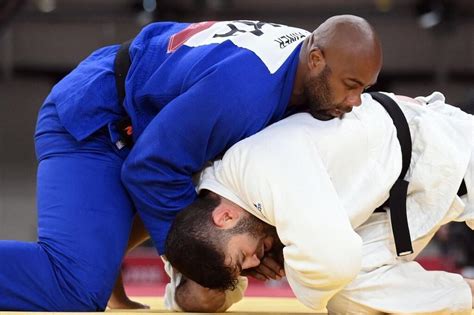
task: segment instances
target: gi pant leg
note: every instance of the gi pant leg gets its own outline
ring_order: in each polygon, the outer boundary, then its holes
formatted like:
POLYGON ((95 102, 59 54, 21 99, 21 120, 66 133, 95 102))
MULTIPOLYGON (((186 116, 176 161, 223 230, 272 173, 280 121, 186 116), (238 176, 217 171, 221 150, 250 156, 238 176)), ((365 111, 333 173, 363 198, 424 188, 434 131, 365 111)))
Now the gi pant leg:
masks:
POLYGON ((417 240, 413 243, 415 253, 409 256, 397 257, 394 247, 394 242, 387 213, 374 213, 365 224, 356 229, 363 241, 363 250, 362 269, 358 276, 346 287, 332 298, 327 307, 330 313, 337 314, 370 314, 393 313, 405 313, 416 314, 420 313, 453 314, 463 314, 470 315, 472 302, 471 290, 465 280, 460 275, 441 271, 428 271, 424 269, 416 262, 412 260, 429 242, 439 227, 434 229, 426 236, 417 240))
POLYGON ((127 243, 134 211, 129 197, 120 180, 121 166, 125 155, 116 150, 105 130, 99 132, 82 141, 78 142, 61 126, 54 105, 48 104, 42 108, 37 126, 36 147, 39 160, 37 183, 38 221, 38 241, 33 243, 12 241, 0 241, 0 310, 57 311, 91 311, 104 310, 117 276, 127 243))

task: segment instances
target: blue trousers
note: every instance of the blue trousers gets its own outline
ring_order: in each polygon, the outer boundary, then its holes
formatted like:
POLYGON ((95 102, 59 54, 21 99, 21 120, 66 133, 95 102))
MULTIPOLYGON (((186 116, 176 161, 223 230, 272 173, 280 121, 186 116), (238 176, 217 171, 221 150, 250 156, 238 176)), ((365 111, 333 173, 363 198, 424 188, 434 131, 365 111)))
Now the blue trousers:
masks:
POLYGON ((127 154, 127 148, 119 150, 114 146, 107 128, 103 128, 85 140, 78 142, 62 127, 53 104, 46 104, 40 111, 35 140, 37 156, 39 161, 37 179, 38 223, 38 242, 0 241, 0 310, 35 311, 97 311, 104 310, 108 301, 124 255, 135 210, 129 197, 121 182, 120 176, 122 163, 127 154))

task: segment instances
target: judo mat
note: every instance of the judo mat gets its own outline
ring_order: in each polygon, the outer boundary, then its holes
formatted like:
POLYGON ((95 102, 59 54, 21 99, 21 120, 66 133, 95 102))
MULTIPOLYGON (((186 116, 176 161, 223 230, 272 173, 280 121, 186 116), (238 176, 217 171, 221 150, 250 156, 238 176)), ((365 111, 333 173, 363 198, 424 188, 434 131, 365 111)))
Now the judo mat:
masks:
MULTIPOLYGON (((242 314, 313 314, 327 314, 324 311, 316 312, 306 307, 294 298, 289 298, 255 297, 246 297, 242 300, 234 305, 225 313, 220 314, 231 314, 235 315, 242 314)), ((195 313, 176 313, 167 311, 164 306, 163 298, 159 297, 138 297, 132 299, 148 305, 152 308, 151 309, 143 310, 107 310, 106 314, 110 315, 114 314, 121 315, 130 315, 157 314, 197 314, 195 313)), ((0 315, 15 314, 28 314, 35 315, 41 313, 35 312, 0 312, 0 315)), ((71 313, 51 312, 47 314, 62 314, 66 315, 73 314, 89 314, 87 313, 71 313)), ((474 315, 474 309, 471 314, 474 315)), ((89 313, 93 315, 98 313, 89 313)))
MULTIPOLYGON (((226 313, 239 314, 291 314, 295 313, 300 314, 314 314, 314 311, 306 307, 294 298, 287 298, 278 297, 280 298, 260 297, 245 297, 245 298, 231 307, 226 313)), ((107 313, 119 313, 121 315, 125 312, 127 314, 140 314, 144 312, 149 312, 167 314, 177 314, 175 313, 170 313, 165 309, 162 298, 156 297, 139 297, 135 299, 150 306, 151 310, 133 312, 127 311, 115 311, 108 310, 107 313)))
MULTIPOLYGON (((290 298, 252 297, 245 297, 245 298, 231 307, 227 312, 222 314, 230 313, 235 315, 240 314, 314 314, 316 312, 306 307, 294 298, 290 298)), ((116 314, 121 315, 141 315, 149 313, 154 314, 187 314, 185 313, 174 313, 166 310, 163 302, 163 298, 159 297, 137 297, 132 299, 134 300, 149 305, 152 309, 142 310, 107 310, 106 315, 116 314)), ((36 312, 0 312, 0 315, 13 314, 27 314, 36 315, 40 313, 36 312)), ((51 312, 47 314, 62 314, 66 315, 75 314, 88 314, 86 313, 69 313, 51 312)), ((90 313, 94 315, 98 313, 90 313)), ((195 313, 187 313, 190 314, 197 314, 195 313)))

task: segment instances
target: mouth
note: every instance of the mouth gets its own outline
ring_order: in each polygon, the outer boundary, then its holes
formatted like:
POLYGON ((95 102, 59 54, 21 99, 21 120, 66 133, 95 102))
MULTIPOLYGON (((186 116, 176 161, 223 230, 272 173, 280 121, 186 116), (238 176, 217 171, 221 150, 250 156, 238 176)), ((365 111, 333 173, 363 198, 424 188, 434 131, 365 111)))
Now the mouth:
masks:
POLYGON ((319 120, 325 121, 330 120, 336 117, 332 116, 329 111, 319 111, 317 112, 313 112, 311 113, 313 117, 319 120))
POLYGON ((333 115, 331 116, 336 117, 342 117, 340 116, 344 115, 345 111, 344 113, 343 111, 339 109, 335 109, 331 112, 333 112, 333 115))
POLYGON ((332 115, 332 117, 337 118, 343 118, 344 115, 351 112, 352 111, 352 107, 347 107, 349 108, 336 108, 327 112, 331 113, 328 115, 332 115))
POLYGON ((335 105, 330 105, 332 106, 328 108, 320 109, 321 110, 311 112, 312 116, 317 119, 320 120, 325 121, 330 120, 336 118, 341 118, 345 115, 344 114, 348 113, 352 111, 352 107, 343 106, 342 104, 339 104, 335 105))

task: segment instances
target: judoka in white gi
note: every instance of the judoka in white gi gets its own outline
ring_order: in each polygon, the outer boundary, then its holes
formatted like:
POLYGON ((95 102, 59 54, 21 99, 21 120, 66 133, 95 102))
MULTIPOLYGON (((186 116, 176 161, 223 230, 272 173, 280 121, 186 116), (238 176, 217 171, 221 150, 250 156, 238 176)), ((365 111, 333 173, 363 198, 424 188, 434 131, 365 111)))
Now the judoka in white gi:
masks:
MULTIPOLYGON (((407 215, 415 253, 409 256, 397 257, 387 213, 373 213, 388 197, 390 189, 400 173, 402 162, 400 146, 393 123, 386 110, 367 94, 363 94, 363 104, 340 119, 319 121, 304 113, 294 115, 233 146, 222 158, 203 172, 199 189, 221 197, 206 218, 215 231, 210 231, 201 221, 194 229, 185 218, 194 212, 185 210, 176 220, 168 240, 173 250, 165 253, 172 264, 186 276, 207 287, 221 288, 213 278, 198 273, 206 270, 198 256, 187 248, 181 236, 200 234, 207 243, 222 245, 226 267, 236 277, 239 270, 256 266, 270 245, 268 230, 245 234, 240 221, 248 221, 249 213, 269 225, 274 226, 283 245, 284 267, 288 281, 297 298, 308 307, 319 310, 325 307, 333 313, 413 313, 438 312, 471 314, 473 282, 459 275, 440 271, 425 271, 414 259, 426 245, 440 226, 451 221, 463 221, 474 229, 474 117, 446 104, 443 94, 436 92, 429 96, 417 98, 417 103, 389 94, 399 104, 407 119, 411 132, 413 149, 410 167, 406 179, 410 182, 407 201, 407 215), (456 193, 464 177, 468 193, 460 198, 456 193)), ((175 273, 167 290, 167 304, 178 309, 173 297, 174 289, 182 277, 175 273)), ((241 296, 246 283, 240 283, 220 308, 224 309, 241 296)), ((200 241, 197 247, 204 258, 206 245, 200 241)))

